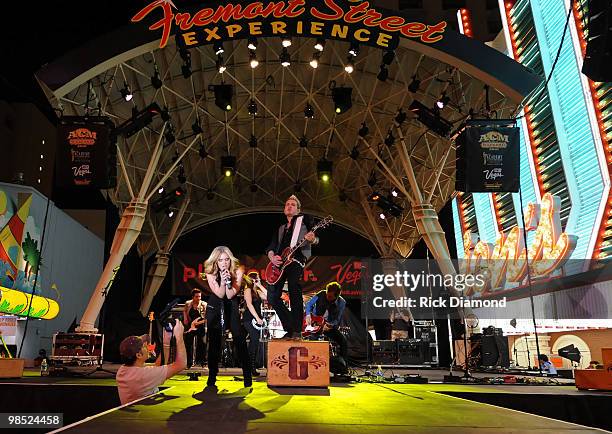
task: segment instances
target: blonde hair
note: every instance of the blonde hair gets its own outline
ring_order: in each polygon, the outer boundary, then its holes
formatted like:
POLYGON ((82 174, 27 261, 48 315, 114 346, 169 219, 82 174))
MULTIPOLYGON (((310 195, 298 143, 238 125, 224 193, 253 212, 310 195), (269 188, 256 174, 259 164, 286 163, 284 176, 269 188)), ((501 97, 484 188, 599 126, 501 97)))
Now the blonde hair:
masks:
POLYGON ((226 253, 230 259, 230 266, 229 270, 232 275, 235 275, 235 271, 239 266, 239 262, 237 258, 233 254, 229 248, 225 246, 219 246, 214 248, 207 260, 205 261, 204 266, 206 274, 211 274, 216 275, 219 270, 217 263, 221 254, 226 253))
POLYGON ((294 200, 296 202, 298 210, 301 210, 301 203, 299 199, 295 195, 291 195, 286 201, 285 203, 290 200, 294 200))

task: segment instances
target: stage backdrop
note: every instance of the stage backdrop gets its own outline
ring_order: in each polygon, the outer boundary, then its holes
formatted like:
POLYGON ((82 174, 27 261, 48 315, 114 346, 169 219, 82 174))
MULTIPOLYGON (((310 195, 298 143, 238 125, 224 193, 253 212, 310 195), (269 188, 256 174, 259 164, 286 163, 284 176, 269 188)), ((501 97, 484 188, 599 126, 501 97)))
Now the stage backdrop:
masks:
MULTIPOLYGON (((360 298, 360 283, 362 262, 360 258, 340 256, 318 256, 311 259, 307 264, 304 270, 302 285, 304 294, 313 294, 324 287, 328 282, 336 280, 342 285, 343 291, 342 295, 346 298, 360 298)), ((173 268, 174 272, 173 289, 175 294, 180 296, 189 295, 193 288, 203 289, 208 292, 207 284, 199 276, 204 270, 204 262, 207 257, 203 254, 180 252, 173 252, 173 268)), ((259 272, 263 280, 265 276, 265 269, 269 259, 265 255, 259 256, 237 256, 241 263, 245 265, 247 271, 255 270, 259 272)))

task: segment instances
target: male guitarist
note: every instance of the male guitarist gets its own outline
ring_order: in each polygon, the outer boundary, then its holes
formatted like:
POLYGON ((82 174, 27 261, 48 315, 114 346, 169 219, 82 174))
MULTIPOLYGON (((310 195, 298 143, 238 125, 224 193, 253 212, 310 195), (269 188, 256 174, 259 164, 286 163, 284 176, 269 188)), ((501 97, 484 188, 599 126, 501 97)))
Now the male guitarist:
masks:
POLYGON ((206 329, 204 324, 206 321, 205 316, 207 304, 201 298, 202 294, 200 289, 196 288, 191 291, 192 299, 186 302, 183 312, 183 322, 185 325, 185 340, 187 352, 187 367, 190 368, 194 362, 194 351, 195 353, 195 363, 203 366, 205 350, 204 338, 206 329))
POLYGON ((312 315, 323 317, 324 323, 322 331, 325 336, 338 344, 340 348, 340 356, 345 360, 347 355, 347 338, 338 330, 346 305, 346 301, 341 295, 341 287, 338 282, 332 281, 326 285, 326 289, 319 292, 310 299, 306 305, 306 314, 305 321, 308 326, 312 325, 312 315))
POLYGON ((301 334, 303 315, 303 301, 302 290, 299 282, 307 259, 311 256, 311 245, 316 245, 319 241, 313 232, 308 231, 310 223, 305 215, 299 215, 301 204, 296 196, 292 195, 285 201, 284 213, 287 219, 287 223, 282 225, 273 233, 272 240, 267 249, 267 254, 270 261, 277 267, 282 261, 281 253, 288 247, 294 247, 303 237, 307 242, 295 253, 293 262, 286 267, 279 281, 268 289, 268 300, 277 313, 285 330, 290 338, 301 339, 301 334), (285 281, 287 281, 289 294, 291 311, 281 302, 282 291, 285 281))

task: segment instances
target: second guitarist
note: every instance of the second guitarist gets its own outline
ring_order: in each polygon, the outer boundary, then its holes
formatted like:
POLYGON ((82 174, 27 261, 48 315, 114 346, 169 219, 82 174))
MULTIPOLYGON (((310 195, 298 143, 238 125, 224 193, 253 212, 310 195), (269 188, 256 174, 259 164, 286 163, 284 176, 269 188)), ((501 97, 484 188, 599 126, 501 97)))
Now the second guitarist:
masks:
POLYGON ((206 321, 205 316, 207 303, 201 299, 202 294, 200 289, 194 288, 191 293, 192 297, 185 305, 183 311, 183 322, 185 326, 185 336, 184 340, 187 348, 187 367, 189 368, 194 364, 203 366, 205 355, 206 346, 204 340, 206 330, 205 323, 206 321))
POLYGON ((307 242, 297 251, 293 262, 285 268, 284 272, 280 279, 275 285, 271 285, 268 290, 268 300, 277 313, 288 336, 292 338, 301 338, 301 334, 303 315, 303 296, 300 281, 306 261, 311 255, 311 245, 316 245, 319 241, 315 234, 309 231, 307 216, 299 215, 301 206, 299 199, 294 194, 285 201, 284 212, 287 222, 281 226, 273 233, 272 240, 267 249, 267 256, 274 265, 279 265, 282 260, 280 255, 286 247, 294 247, 300 239, 305 238, 307 242), (282 291, 285 281, 287 281, 290 301, 291 311, 281 301, 282 291))

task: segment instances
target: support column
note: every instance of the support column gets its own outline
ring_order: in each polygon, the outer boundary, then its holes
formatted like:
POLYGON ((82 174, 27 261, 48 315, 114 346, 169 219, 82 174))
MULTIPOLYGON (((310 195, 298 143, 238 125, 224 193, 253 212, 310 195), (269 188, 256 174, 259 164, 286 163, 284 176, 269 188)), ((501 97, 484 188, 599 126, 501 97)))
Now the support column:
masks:
POLYGON ((156 254, 155 262, 151 266, 147 275, 142 302, 141 301, 140 311, 143 316, 146 316, 150 308, 153 299, 160 287, 167 274, 170 255, 171 254, 161 251, 156 254))

